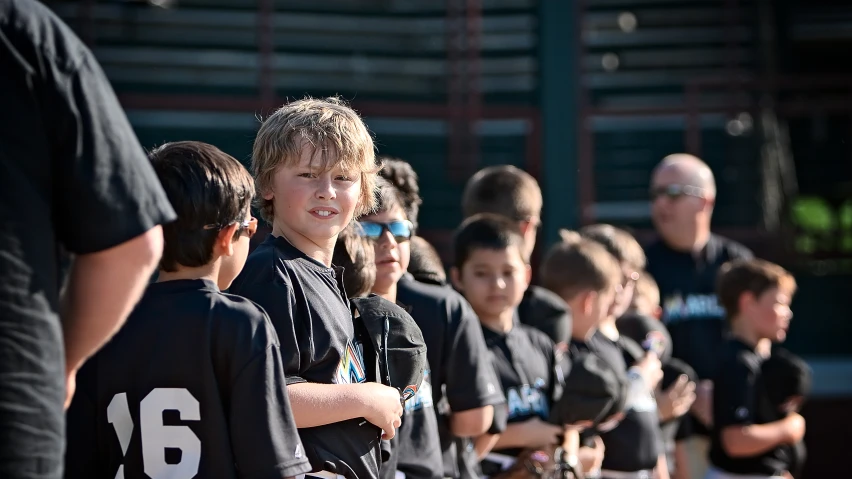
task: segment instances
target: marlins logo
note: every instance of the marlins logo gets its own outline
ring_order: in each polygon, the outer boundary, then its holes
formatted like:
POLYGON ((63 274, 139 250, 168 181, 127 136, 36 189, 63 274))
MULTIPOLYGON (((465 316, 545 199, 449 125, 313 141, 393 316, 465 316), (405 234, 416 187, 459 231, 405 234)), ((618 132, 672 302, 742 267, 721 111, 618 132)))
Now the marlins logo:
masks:
POLYGON ((720 319, 725 316, 725 312, 719 303, 715 294, 692 294, 684 297, 679 293, 666 298, 663 302, 663 315, 664 323, 668 324, 697 319, 720 319))
POLYGON ((431 384, 430 371, 426 370, 424 373, 424 378, 419 388, 415 386, 411 385, 405 388, 403 392, 404 404, 405 411, 410 412, 424 408, 433 406, 433 400, 432 395, 433 393, 431 384))
POLYGON ((341 358, 334 379, 335 384, 341 384, 360 383, 366 380, 365 369, 363 365, 363 359, 362 346, 358 343, 354 343, 350 340, 347 345, 341 358))

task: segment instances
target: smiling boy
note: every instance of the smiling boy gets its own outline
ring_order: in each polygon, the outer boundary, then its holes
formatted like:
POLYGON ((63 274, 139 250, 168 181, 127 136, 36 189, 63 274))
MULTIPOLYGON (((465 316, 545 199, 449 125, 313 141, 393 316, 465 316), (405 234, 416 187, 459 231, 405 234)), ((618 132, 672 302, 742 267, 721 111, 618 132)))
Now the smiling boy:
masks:
POLYGON ((308 98, 285 105, 270 116, 261 126, 254 145, 251 167, 256 179, 261 216, 272 224, 272 233, 249 257, 242 273, 233 283, 231 292, 252 299, 267 310, 279 336, 293 415, 315 475, 326 477, 335 475, 359 479, 378 477, 380 436, 391 438, 400 424, 403 410, 399 390, 366 380, 362 343, 356 337, 351 311, 342 283, 342 269, 333 267, 331 260, 338 234, 357 216, 373 209, 377 167, 372 138, 358 115, 336 98, 321 100, 308 98))

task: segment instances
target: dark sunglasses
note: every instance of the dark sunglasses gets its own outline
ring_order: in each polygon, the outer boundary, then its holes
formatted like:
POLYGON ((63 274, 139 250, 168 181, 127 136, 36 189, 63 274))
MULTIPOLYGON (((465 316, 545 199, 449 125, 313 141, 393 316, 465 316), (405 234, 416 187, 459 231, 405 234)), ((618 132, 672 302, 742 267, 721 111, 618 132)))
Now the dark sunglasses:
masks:
POLYGON ((652 188, 650 191, 650 199, 653 201, 662 196, 675 200, 683 196, 690 196, 700 198, 704 198, 705 196, 703 188, 697 187, 692 185, 671 184, 652 188))
POLYGON ((204 226, 203 229, 208 230, 221 230, 235 223, 239 224, 239 231, 240 235, 245 235, 251 239, 257 231, 258 221, 256 217, 251 217, 250 220, 241 222, 237 221, 227 224, 220 225, 216 224, 209 224, 204 226))
POLYGON ((361 236, 374 240, 380 239, 385 230, 389 232, 397 242, 408 241, 413 234, 413 226, 411 222, 407 220, 403 220, 385 223, 365 221, 359 221, 361 236))

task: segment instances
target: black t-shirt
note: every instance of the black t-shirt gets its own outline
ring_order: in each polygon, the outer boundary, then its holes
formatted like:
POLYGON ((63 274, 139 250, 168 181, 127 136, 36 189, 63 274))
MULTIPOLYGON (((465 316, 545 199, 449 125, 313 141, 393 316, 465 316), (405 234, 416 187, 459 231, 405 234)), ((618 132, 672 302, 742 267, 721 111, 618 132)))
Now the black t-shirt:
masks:
POLYGON ((61 475, 64 426, 63 403, 65 399, 63 337, 58 313, 63 261, 60 249, 75 254, 92 253, 114 247, 174 218, 174 213, 107 80, 90 51, 61 20, 39 2, 26 0, 0 0, 0 215, 0 396, 0 447, 6 459, 0 459, 0 477, 13 476, 23 467, 49 478, 61 475))
POLYGON ((383 464, 381 470, 381 479, 393 479, 398 471, 405 474, 406 479, 439 479, 443 477, 443 459, 441 453, 437 414, 434 407, 430 371, 426 370, 424 375, 424 379, 415 396, 405 402, 402 422, 395 435, 391 440, 391 459, 383 464))
MULTIPOLYGON (((342 270, 328 267, 301 252, 282 237, 270 236, 250 254, 245 266, 230 288, 231 292, 248 298, 258 303, 267 311, 279 337, 288 384, 303 382, 327 384, 344 384, 368 381, 363 355, 362 341, 356 338, 352 314, 341 283, 342 270)), ((337 464, 337 474, 360 478, 377 477, 380 460, 380 429, 358 418, 317 427, 300 429, 299 433, 315 470, 329 470, 327 463, 337 464)))
POLYGON ((663 320, 672 338, 673 346, 673 357, 681 359, 694 368, 700 379, 712 379, 718 370, 718 351, 724 339, 723 334, 727 330, 724 311, 716 297, 716 278, 720 267, 729 260, 751 258, 753 254, 743 245, 717 235, 711 235, 707 244, 698 255, 673 250, 660 239, 646 248, 647 270, 659 285, 663 320))
POLYGON ((767 418, 762 408, 758 407, 760 375, 760 367, 763 360, 752 348, 737 339, 732 338, 724 343, 718 354, 720 364, 719 375, 714 379, 713 402, 714 424, 711 435, 710 462, 721 470, 736 474, 771 475, 782 473, 790 468, 783 445, 753 457, 732 457, 727 454, 721 444, 721 433, 726 427, 768 423, 777 418, 767 418))
POLYGON ((543 332, 555 343, 564 343, 569 341, 572 327, 570 308, 559 296, 552 292, 539 286, 530 285, 524 294, 522 300, 517 309, 518 316, 521 322, 538 329, 543 332))
MULTIPOLYGON (((489 351, 489 355, 507 401, 508 413, 507 420, 508 424, 526 421, 536 416, 546 423, 549 418, 550 407, 563 379, 552 341, 542 332, 529 326, 516 322, 515 326, 506 333, 498 332, 483 325, 482 329, 489 351)), ((495 452, 512 456, 520 455, 522 448, 497 450, 495 452)))
POLYGON ((477 317, 468 303, 459 293, 450 288, 420 283, 407 274, 398 283, 397 301, 408 307, 409 312, 420 327, 427 347, 427 355, 431 370, 433 401, 438 412, 438 422, 444 465, 444 477, 467 477, 475 472, 477 467, 476 457, 466 448, 462 451, 457 451, 449 426, 449 411, 459 412, 505 402, 492 366, 487 359, 487 349, 477 317))
MULTIPOLYGON (((601 469, 619 471, 636 471, 653 469, 657 463, 659 456, 663 451, 663 445, 656 402, 651 391, 641 378, 633 377, 631 381, 630 393, 627 403, 624 418, 613 430, 600 434, 606 451, 601 469)), ((645 354, 642 348, 634 341, 622 335, 616 342, 611 340, 597 330, 587 343, 592 351, 599 355, 613 367, 626 370, 645 354)))
POLYGON ((125 478, 155 477, 170 471, 184 476, 235 478, 291 476, 310 471, 289 406, 279 346, 274 329, 261 307, 242 297, 221 293, 211 280, 174 280, 152 284, 117 335, 82 367, 77 378, 77 392, 68 413, 68 448, 66 452, 66 478, 113 478, 121 467, 125 478))

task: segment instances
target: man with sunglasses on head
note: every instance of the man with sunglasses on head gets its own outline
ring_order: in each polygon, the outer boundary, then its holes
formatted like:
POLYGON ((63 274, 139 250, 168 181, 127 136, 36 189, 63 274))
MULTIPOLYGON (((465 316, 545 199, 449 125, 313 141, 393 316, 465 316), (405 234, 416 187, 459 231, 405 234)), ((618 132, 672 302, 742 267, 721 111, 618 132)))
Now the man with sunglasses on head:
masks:
POLYGON ((264 309, 246 298, 224 293, 246 263, 250 237, 256 232, 257 220, 251 217, 250 206, 255 192, 253 179, 238 161, 213 146, 198 142, 167 143, 150 153, 153 166, 179 218, 164 227, 165 246, 157 282, 150 285, 123 329, 78 373, 78 391, 68 412, 68 443, 66 455, 66 478, 160 477, 280 478, 301 475, 311 469, 299 437, 289 402, 278 336, 264 309))
POLYGON ((701 381, 696 390, 696 399, 691 410, 693 420, 684 422, 694 435, 688 443, 691 477, 703 477, 707 467, 708 429, 712 424, 712 381, 717 372, 717 355, 727 331, 724 309, 719 305, 715 293, 716 277, 721 265, 730 260, 752 258, 753 254, 745 246, 711 232, 711 221, 716 195, 716 187, 713 173, 706 163, 694 156, 686 154, 675 154, 665 157, 653 171, 650 192, 652 220, 659 237, 645 248, 647 259, 647 270, 659 285, 663 320, 671 334, 673 346, 673 357, 681 359, 693 368, 701 381))

